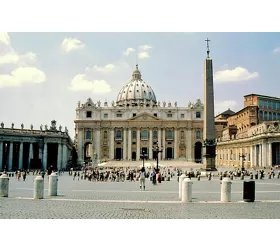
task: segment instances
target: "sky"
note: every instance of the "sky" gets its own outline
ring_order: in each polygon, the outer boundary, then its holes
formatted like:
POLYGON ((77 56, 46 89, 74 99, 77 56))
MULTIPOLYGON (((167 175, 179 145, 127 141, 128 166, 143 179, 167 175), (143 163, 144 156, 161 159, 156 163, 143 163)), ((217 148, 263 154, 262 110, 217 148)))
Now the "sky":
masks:
POLYGON ((235 112, 243 108, 243 96, 252 93, 274 96, 278 96, 278 88, 280 81, 280 33, 211 33, 179 32, 167 33, 152 32, 100 33, 96 32, 78 33, 41 33, 37 32, 27 33, 9 33, 1 32, 0 37, 0 95, 1 119, 8 128, 13 122, 16 128, 20 128, 21 124, 26 128, 33 124, 34 129, 39 129, 41 124, 50 126, 51 119, 57 120, 57 126, 67 127, 72 138, 74 138, 74 128, 75 110, 79 101, 84 104, 89 97, 95 102, 100 100, 103 106, 104 101, 108 101, 109 106, 115 101, 120 90, 129 80, 137 62, 144 81, 152 87, 158 101, 177 102, 179 107, 186 107, 190 101, 194 103, 198 97, 203 101, 203 72, 207 49, 205 39, 210 38, 210 56, 213 60, 215 112, 216 115, 230 108, 235 112))

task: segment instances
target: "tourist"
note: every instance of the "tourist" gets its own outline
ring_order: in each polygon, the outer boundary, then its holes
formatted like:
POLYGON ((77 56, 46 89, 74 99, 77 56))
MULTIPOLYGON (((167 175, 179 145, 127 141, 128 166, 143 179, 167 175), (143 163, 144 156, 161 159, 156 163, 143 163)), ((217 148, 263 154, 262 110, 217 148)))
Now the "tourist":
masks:
POLYGON ((153 185, 156 185, 156 173, 154 167, 151 174, 152 176, 152 181, 153 185))
POLYGON ((78 172, 77 176, 78 178, 78 182, 80 178, 80 172, 78 172))
POLYGON ((26 180, 26 176, 27 174, 25 170, 23 173, 23 180, 24 182, 26 180))
POLYGON ((19 171, 18 169, 17 176, 18 181, 20 181, 21 175, 20 169, 19 171))
POLYGON ((77 174, 77 172, 75 172, 74 175, 73 179, 74 181, 77 174))
POLYGON ((143 166, 140 171, 140 175, 139 179, 140 183, 140 190, 142 190, 142 186, 144 191, 145 189, 145 178, 146 176, 145 169, 143 166))

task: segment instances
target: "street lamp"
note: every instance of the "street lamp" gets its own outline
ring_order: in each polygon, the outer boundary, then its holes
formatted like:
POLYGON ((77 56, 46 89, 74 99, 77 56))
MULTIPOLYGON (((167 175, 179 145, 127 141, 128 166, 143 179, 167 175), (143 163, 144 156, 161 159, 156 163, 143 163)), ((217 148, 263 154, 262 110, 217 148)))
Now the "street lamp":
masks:
POLYGON ((244 164, 244 160, 245 162, 246 155, 242 153, 243 154, 239 154, 239 159, 242 158, 242 166, 241 170, 242 172, 245 171, 244 164))
POLYGON ((153 146, 153 150, 156 154, 157 163, 156 168, 156 172, 157 174, 159 170, 158 163, 158 154, 163 152, 163 148, 161 148, 163 147, 159 148, 158 143, 157 141, 156 146, 153 146))
POLYGON ((147 153, 146 155, 144 150, 143 149, 142 154, 139 155, 142 157, 143 161, 143 167, 145 167, 144 164, 144 160, 146 156, 147 158, 147 153))

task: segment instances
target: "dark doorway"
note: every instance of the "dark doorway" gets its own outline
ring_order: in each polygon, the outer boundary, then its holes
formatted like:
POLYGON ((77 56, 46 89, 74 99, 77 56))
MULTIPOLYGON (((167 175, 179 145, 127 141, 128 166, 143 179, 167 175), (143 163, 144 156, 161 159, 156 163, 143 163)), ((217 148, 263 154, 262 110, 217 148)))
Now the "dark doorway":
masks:
POLYGON ((132 152, 132 160, 135 161, 136 159, 136 152, 132 152))
POLYGON ((166 159, 173 159, 173 148, 169 147, 166 149, 166 159))
POLYGON ((92 162, 92 153, 93 147, 92 143, 87 143, 84 145, 84 149, 83 160, 85 163, 92 162))
POLYGON ((52 164, 53 168, 57 170, 57 164, 58 148, 58 144, 56 143, 49 143, 47 144, 48 148, 47 162, 47 166, 43 166, 47 169, 49 169, 52 164))
POLYGON ((121 160, 122 158, 122 148, 116 148, 116 160, 121 160))
POLYGON ((272 165, 280 165, 280 143, 272 143, 272 165))
POLYGON ((195 147, 194 158, 196 163, 202 163, 202 144, 201 142, 197 142, 195 143, 195 147))
POLYGON ((29 151, 29 143, 25 142, 23 144, 23 152, 22 167, 25 171, 26 170, 28 169, 28 165, 29 151))

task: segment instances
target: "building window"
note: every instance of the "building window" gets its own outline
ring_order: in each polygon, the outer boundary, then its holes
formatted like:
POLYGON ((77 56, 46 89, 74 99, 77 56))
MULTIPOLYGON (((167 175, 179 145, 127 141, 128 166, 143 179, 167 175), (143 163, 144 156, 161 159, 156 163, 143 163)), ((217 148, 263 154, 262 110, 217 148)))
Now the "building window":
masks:
POLYGON ((118 114, 115 116, 119 117, 122 117, 122 114, 118 114))
POLYGON ((168 118, 172 118, 172 114, 167 114, 167 116, 168 118))
POLYGON ((184 131, 181 131, 181 139, 184 139, 184 131))
POLYGON ((184 118, 184 114, 181 114, 181 118, 184 118))
POLYGON ((120 139, 118 138, 121 138, 121 134, 122 135, 120 130, 117 130, 116 137, 116 138, 120 139))
POLYGON ((173 139, 173 134, 171 130, 168 130, 167 133, 167 139, 173 139))
POLYGON ((104 131, 104 140, 107 140, 107 131, 104 131))
POLYGON ((154 116, 157 117, 157 113, 154 113, 154 116))
POLYGON ((199 129, 197 132, 196 130, 196 139, 201 139, 201 133, 199 129))
POLYGON ((136 115, 136 113, 133 113, 133 117, 137 116, 136 115))
POLYGON ((141 139, 147 139, 148 137, 147 131, 146 130, 142 130, 144 131, 141 131, 141 139))
POLYGON ((274 121, 278 119, 277 118, 276 113, 273 113, 273 119, 274 121))
POLYGON ((92 116, 92 112, 91 111, 87 111, 86 113, 86 117, 89 118, 93 117, 92 116))
POLYGON ((91 131, 87 130, 89 131, 86 131, 86 139, 91 139, 91 131))
POLYGON ((268 116, 266 110, 264 113, 264 120, 268 120, 268 116))
POLYGON ((201 113, 200 112, 196 112, 196 118, 201 118, 201 113))
POLYGON ((108 114, 106 112, 104 115, 104 118, 108 118, 108 114))
POLYGON ((157 131, 153 131, 153 138, 156 139, 157 139, 157 131))
POLYGON ((135 139, 136 139, 137 135, 136 136, 136 131, 133 131, 132 134, 132 138, 135 139))

